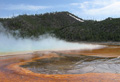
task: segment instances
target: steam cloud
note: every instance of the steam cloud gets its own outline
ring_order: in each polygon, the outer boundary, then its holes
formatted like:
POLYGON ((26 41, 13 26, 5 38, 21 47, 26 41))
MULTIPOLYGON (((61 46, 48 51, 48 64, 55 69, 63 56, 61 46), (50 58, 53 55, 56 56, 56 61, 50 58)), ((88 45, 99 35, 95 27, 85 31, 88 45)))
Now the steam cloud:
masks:
POLYGON ((74 50, 78 49, 76 50, 91 49, 101 48, 106 47, 101 45, 97 45, 82 43, 77 43, 67 42, 63 40, 61 40, 57 38, 51 36, 47 34, 45 35, 39 36, 41 37, 37 40, 32 39, 28 38, 23 39, 21 38, 16 39, 16 38, 11 35, 3 26, 0 22, 0 52, 11 52, 22 51, 37 50, 74 50))

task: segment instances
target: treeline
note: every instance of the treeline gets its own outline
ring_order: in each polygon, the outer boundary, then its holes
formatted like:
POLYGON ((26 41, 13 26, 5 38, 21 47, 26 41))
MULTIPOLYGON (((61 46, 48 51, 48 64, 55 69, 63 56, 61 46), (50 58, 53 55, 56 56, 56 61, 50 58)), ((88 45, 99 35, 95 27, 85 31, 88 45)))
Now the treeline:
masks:
POLYGON ((78 17, 68 12, 54 12, 52 13, 48 13, 36 15, 21 15, 13 18, 7 19, 0 19, 0 23, 1 21, 7 30, 8 29, 14 36, 19 36, 24 38, 25 37, 38 37, 40 35, 47 33, 51 34, 55 34, 55 36, 60 38, 63 39, 70 41, 120 41, 120 18, 108 18, 102 21, 86 20, 83 22, 78 21, 70 16, 68 15, 70 14, 78 18, 78 17))
POLYGON ((10 33, 11 33, 15 36, 24 37, 22 38, 26 37, 24 38, 29 37, 38 37, 40 35, 47 33, 51 33, 57 29, 63 27, 69 26, 74 23, 77 22, 78 22, 78 21, 70 17, 69 16, 69 12, 55 12, 51 13, 40 14, 30 15, 20 15, 16 17, 4 19, 1 18, 0 21, 1 22, 3 23, 4 27, 10 31, 10 33))
POLYGON ((73 25, 68 27, 62 28, 58 29, 60 30, 55 31, 55 34, 60 38, 64 39, 63 38, 69 41, 120 41, 120 18, 107 18, 106 20, 100 21, 99 22, 90 20, 86 21, 83 23, 73 25))

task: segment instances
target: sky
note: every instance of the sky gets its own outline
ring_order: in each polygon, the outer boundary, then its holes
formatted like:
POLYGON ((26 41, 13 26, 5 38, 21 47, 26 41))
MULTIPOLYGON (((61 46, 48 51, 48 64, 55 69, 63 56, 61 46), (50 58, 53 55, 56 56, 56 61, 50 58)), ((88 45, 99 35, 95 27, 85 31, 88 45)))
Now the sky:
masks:
POLYGON ((39 14, 48 12, 65 11, 69 11, 69 12, 74 14, 79 17, 84 19, 101 20, 102 20, 109 17, 117 18, 120 17, 120 0, 0 0, 0 18, 6 18, 20 15, 25 14, 39 14))

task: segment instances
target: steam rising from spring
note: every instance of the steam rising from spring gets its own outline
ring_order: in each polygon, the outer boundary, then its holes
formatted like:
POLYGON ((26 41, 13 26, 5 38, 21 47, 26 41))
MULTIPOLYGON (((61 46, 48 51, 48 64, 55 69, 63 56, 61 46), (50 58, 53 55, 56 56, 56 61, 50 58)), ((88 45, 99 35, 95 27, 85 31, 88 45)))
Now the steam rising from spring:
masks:
POLYGON ((43 35, 39 37, 40 38, 36 40, 28 38, 22 39, 24 38, 19 38, 17 39, 10 34, 2 25, 0 22, 0 52, 12 52, 21 51, 38 50, 76 50, 91 49, 102 48, 106 46, 101 45, 97 45, 82 43, 77 43, 67 42, 63 40, 61 40, 57 38, 53 37, 48 34, 43 35))

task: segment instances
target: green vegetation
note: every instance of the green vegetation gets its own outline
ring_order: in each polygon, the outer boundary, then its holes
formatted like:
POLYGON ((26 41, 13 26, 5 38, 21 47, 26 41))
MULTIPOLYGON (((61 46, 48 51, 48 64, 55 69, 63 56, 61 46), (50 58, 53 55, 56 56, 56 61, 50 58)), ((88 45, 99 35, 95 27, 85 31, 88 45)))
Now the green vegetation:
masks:
POLYGON ((96 21, 89 20, 82 23, 83 24, 79 23, 74 25, 68 26, 70 27, 61 28, 55 32, 57 36, 59 36, 61 38, 65 38, 66 40, 73 41, 120 41, 120 18, 112 19, 114 18, 108 18, 108 19, 101 21, 98 22, 96 21))
MULTIPOLYGON (((36 37, 36 38, 40 35, 47 33, 51 34, 55 34, 57 38, 58 37, 69 41, 120 41, 120 18, 108 18, 102 21, 86 20, 83 21, 85 22, 81 22, 77 20, 70 16, 68 15, 70 14, 78 18, 78 17, 68 12, 54 12, 52 13, 48 13, 36 15, 21 15, 16 17, 4 19, 2 19, 1 17, 0 22, 2 22, 6 29, 15 36, 19 36, 24 38, 25 37, 36 37)), ((79 18, 79 19, 83 20, 80 18, 79 18)))

